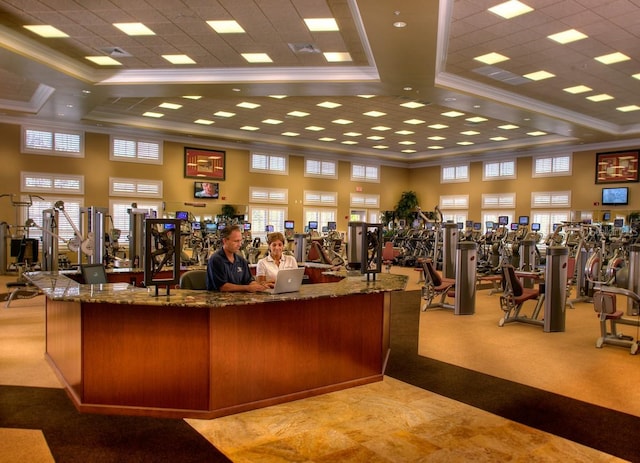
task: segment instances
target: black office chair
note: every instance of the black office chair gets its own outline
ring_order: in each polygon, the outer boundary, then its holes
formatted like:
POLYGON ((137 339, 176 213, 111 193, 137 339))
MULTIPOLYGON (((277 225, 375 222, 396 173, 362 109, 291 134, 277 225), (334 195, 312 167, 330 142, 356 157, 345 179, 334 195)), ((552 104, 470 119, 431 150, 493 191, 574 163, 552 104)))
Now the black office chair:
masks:
POLYGON ((206 290, 206 280, 207 274, 206 270, 190 270, 181 275, 180 279, 179 284, 180 289, 206 290))

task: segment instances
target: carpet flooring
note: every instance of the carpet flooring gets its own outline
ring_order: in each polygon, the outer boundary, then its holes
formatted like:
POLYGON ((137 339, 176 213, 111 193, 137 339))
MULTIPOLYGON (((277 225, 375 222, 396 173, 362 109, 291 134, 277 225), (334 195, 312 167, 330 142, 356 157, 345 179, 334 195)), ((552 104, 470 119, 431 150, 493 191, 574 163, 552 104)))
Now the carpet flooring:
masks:
POLYGON ((523 424, 557 435, 633 462, 640 462, 640 443, 638 436, 640 421, 638 417, 587 403, 471 370, 417 355, 420 311, 420 291, 415 291, 392 293, 391 314, 391 352, 386 374, 394 378, 523 424))

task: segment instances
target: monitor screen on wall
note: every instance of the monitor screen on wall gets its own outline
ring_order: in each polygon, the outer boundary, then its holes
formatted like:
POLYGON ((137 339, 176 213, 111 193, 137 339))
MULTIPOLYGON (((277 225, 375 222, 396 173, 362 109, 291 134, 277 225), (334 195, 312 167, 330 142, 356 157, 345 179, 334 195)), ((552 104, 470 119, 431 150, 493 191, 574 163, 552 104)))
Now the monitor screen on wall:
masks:
POLYGON ((628 187, 606 187, 602 189, 602 198, 601 205, 628 205, 628 187))
POLYGON ((209 182, 196 181, 194 184, 194 189, 193 194, 194 198, 203 199, 215 199, 219 198, 219 184, 214 182, 209 182))

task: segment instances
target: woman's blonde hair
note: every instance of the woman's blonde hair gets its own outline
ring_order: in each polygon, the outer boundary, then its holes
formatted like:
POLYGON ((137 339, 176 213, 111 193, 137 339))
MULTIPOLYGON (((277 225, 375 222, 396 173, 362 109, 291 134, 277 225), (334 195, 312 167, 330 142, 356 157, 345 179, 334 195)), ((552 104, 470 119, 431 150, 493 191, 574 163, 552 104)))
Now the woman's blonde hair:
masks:
POLYGON ((267 235, 267 242, 269 245, 273 242, 277 241, 281 241, 284 245, 286 242, 284 235, 280 232, 274 232, 267 235))

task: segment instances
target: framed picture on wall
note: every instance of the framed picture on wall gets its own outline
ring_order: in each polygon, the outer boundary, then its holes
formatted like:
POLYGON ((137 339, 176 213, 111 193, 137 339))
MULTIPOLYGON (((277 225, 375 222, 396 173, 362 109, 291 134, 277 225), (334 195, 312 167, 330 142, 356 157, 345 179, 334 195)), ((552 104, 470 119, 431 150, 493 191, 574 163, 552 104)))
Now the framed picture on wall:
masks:
POLYGON ((638 171, 638 167, 639 151, 624 151, 622 152, 597 153, 596 158, 596 184, 611 183, 638 182, 639 178, 638 171))
POLYGON ((187 178, 203 178, 225 180, 225 157, 226 153, 222 151, 185 147, 184 152, 184 176, 187 178))

